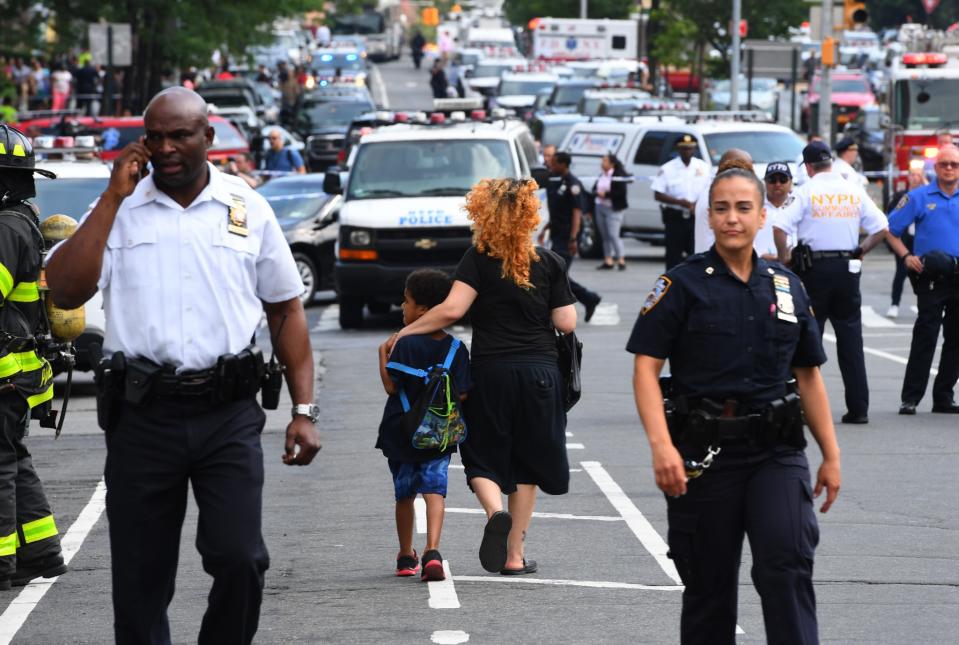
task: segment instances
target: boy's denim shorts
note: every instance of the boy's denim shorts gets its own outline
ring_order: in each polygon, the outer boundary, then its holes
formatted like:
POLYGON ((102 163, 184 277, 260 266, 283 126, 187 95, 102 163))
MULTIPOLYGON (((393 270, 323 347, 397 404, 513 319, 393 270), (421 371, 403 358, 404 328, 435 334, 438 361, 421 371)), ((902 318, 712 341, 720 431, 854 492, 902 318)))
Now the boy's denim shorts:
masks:
POLYGON ((448 471, 451 455, 448 454, 432 460, 416 462, 405 462, 389 459, 388 463, 393 477, 395 493, 395 499, 398 501, 414 497, 419 494, 429 493, 446 496, 448 483, 448 471))

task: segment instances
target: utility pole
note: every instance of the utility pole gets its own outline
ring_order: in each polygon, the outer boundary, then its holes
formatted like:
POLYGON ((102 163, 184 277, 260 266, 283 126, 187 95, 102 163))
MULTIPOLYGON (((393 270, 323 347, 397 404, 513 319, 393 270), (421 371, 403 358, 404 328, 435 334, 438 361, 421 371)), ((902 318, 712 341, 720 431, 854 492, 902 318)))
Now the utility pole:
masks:
POLYGON ((587 14, 588 0, 580 0, 580 19, 587 19, 587 14))
MULTIPOLYGON (((821 74, 819 92, 819 107, 818 130, 823 139, 828 145, 832 146, 832 134, 831 129, 832 123, 831 88, 831 66, 825 63, 832 60, 832 52, 822 51, 820 56, 821 66, 821 74)), ((822 48, 832 47, 834 30, 833 23, 833 0, 822 0, 822 48)))
POLYGON ((739 27, 741 19, 741 0, 733 0, 732 9, 732 18, 730 27, 732 38, 732 44, 730 74, 730 110, 735 111, 739 110, 739 99, 738 95, 739 87, 740 63, 740 36, 739 27))

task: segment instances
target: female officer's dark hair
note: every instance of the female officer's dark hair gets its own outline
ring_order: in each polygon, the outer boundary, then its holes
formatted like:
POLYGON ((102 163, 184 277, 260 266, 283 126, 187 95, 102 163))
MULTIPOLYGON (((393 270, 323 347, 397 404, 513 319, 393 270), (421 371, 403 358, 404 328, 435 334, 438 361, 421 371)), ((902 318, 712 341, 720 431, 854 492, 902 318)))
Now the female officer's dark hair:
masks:
POLYGON ((733 167, 718 173, 710 185, 708 196, 709 204, 711 204, 715 187, 721 181, 737 177, 748 179, 753 183, 758 192, 761 206, 765 200, 765 187, 763 183, 754 172, 737 167, 733 167))
POLYGON ((610 160, 611 165, 613 166, 614 174, 626 175, 625 169, 620 159, 611 151, 606 153, 606 157, 610 160))

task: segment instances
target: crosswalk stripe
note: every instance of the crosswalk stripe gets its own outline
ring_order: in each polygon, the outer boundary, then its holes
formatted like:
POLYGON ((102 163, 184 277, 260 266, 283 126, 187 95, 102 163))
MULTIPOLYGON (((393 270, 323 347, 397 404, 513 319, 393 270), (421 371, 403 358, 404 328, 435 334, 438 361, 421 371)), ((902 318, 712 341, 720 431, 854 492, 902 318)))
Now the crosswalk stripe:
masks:
POLYGON ((592 326, 615 326, 619 324, 621 319, 618 310, 618 305, 615 303, 599 303, 593 316, 588 324, 592 326))
POLYGON ((894 328, 900 325, 885 317, 880 315, 871 305, 862 305, 861 309, 862 325, 865 327, 878 328, 882 327, 889 328, 894 328))

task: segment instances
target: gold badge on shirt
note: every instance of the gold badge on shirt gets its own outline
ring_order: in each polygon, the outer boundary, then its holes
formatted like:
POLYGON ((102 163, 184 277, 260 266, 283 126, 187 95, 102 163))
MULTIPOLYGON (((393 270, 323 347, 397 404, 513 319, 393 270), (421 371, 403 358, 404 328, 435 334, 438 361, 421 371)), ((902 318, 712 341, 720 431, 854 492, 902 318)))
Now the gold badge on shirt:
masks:
POLYGON ((249 232, 247 225, 247 212, 245 199, 239 195, 231 194, 233 205, 229 208, 228 217, 228 230, 230 233, 244 237, 248 236, 249 232))

